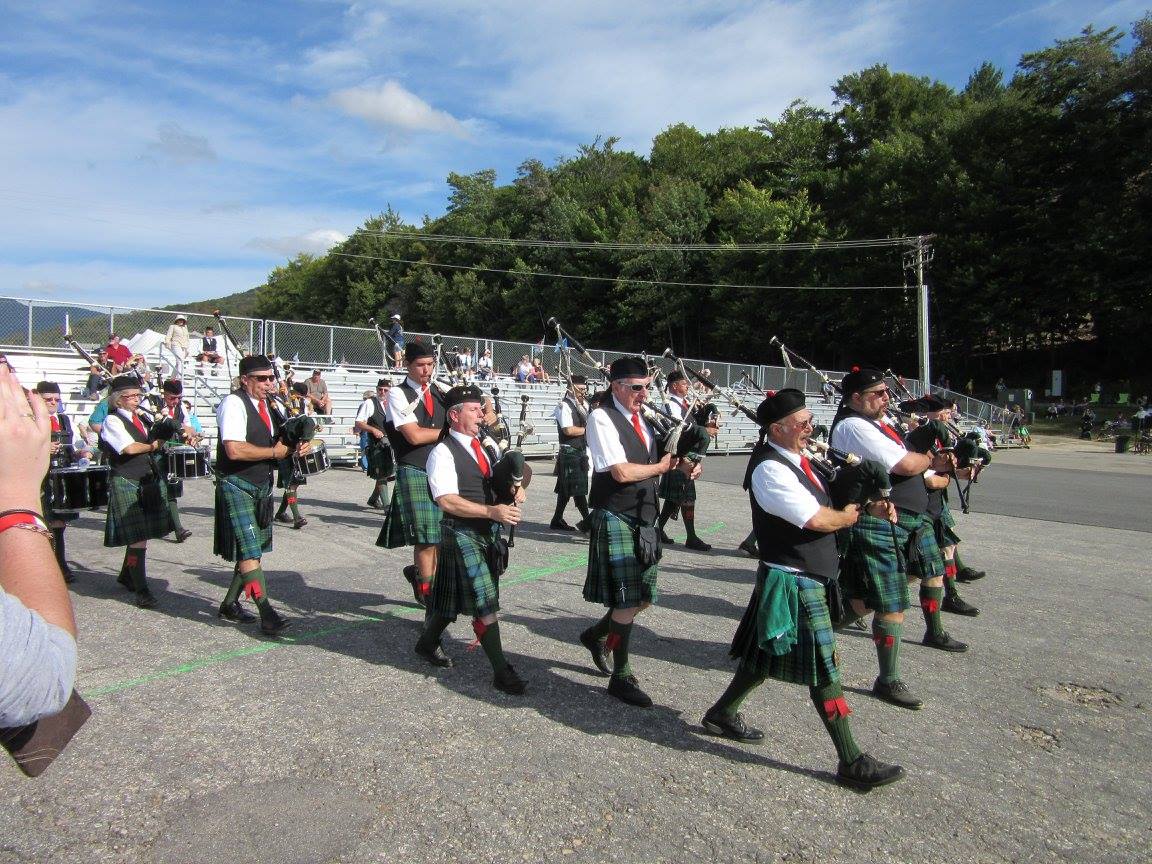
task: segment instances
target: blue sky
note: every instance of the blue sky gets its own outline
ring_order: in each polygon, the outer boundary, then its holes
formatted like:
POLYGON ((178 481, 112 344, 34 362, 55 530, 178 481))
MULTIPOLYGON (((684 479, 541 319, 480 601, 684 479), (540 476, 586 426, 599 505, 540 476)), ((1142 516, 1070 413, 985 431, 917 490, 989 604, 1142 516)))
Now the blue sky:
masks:
POLYGON ((190 3, 71 0, 33 4, 0 2, 0 295, 149 306, 221 296, 262 284, 270 269, 302 251, 321 252, 389 205, 413 222, 444 212, 447 173, 496 168, 502 183, 529 157, 550 164, 598 137, 618 136, 622 146, 646 154, 653 136, 677 121, 708 131, 776 116, 795 97, 828 106, 836 79, 877 62, 960 87, 978 64, 988 59, 1010 73, 1021 54, 1073 35, 1088 24, 1126 28, 1144 13, 1146 2, 994 2, 747 0, 531 3, 508 0, 394 0, 190 3))

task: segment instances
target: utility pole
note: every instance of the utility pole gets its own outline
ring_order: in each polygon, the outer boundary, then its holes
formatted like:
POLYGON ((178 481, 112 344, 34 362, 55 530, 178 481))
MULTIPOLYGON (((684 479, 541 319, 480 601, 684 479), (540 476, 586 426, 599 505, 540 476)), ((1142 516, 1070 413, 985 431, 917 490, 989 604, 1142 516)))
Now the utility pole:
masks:
POLYGON ((930 242, 934 235, 921 235, 916 238, 914 247, 905 254, 905 270, 915 270, 917 293, 917 332, 919 376, 927 393, 931 385, 929 313, 929 300, 928 289, 924 276, 926 266, 932 261, 933 253, 930 242))

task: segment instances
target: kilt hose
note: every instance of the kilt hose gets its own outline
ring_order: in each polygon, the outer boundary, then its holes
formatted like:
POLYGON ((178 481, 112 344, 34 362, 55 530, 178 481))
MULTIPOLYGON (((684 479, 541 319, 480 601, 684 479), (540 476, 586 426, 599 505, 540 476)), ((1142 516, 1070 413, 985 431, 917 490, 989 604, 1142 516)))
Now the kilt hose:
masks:
POLYGON ((367 466, 367 474, 369 478, 376 480, 384 480, 390 477, 395 473, 396 467, 393 451, 385 439, 376 439, 370 436, 369 444, 366 450, 367 466))
POLYGON ((557 456, 556 469, 556 481, 554 492, 558 495, 568 497, 587 497, 589 491, 588 458, 586 449, 573 447, 569 445, 561 445, 557 456))
POLYGON ((376 543, 380 547, 389 549, 420 544, 425 545, 439 544, 441 540, 440 521, 442 514, 431 497, 426 471, 401 463, 396 469, 396 480, 388 512, 376 543))
POLYGON ((160 506, 146 510, 140 502, 140 483, 112 472, 109 478, 109 499, 107 510, 104 543, 106 547, 126 546, 137 542, 160 538, 173 531, 173 527, 168 504, 167 484, 162 480, 157 483, 160 493, 160 506))
POLYGON ((846 598, 863 601, 869 609, 879 612, 902 612, 909 607, 907 566, 904 549, 909 537, 909 530, 862 512, 858 520, 848 531, 842 562, 840 585, 846 598))
POLYGON ((808 686, 825 686, 840 681, 835 638, 823 583, 802 574, 780 571, 785 577, 795 579, 798 590, 797 640, 789 653, 777 656, 760 648, 759 644, 765 629, 760 607, 765 580, 772 569, 762 561, 757 571, 756 586, 732 643, 730 655, 738 659, 742 671, 786 682, 808 686))
POLYGON ((603 509, 594 509, 591 513, 588 568, 583 591, 584 600, 617 609, 638 607, 642 602, 656 603, 659 595, 657 583, 658 565, 644 566, 635 555, 639 522, 603 509))
POLYGON ((256 515, 261 504, 272 496, 271 482, 258 486, 234 475, 218 475, 216 483, 213 552, 227 561, 258 559, 272 548, 272 523, 263 529, 258 525, 256 515))
POLYGON ((662 477, 659 487, 658 496, 668 504, 677 505, 694 505, 696 498, 696 490, 695 481, 687 477, 681 470, 672 470, 666 472, 662 477))
POLYGON ((476 619, 499 611, 499 582, 492 577, 487 558, 487 551, 499 533, 499 525, 493 522, 487 532, 446 517, 441 521, 441 540, 439 549, 437 569, 427 607, 431 611, 453 621, 462 613, 476 619))

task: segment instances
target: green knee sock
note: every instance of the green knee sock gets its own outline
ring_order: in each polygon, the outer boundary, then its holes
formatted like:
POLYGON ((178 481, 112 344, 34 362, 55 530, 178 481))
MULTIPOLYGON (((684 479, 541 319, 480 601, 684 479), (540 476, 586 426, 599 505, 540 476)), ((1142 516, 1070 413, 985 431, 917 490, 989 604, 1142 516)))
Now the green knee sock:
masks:
POLYGON ((581 514, 583 520, 587 522, 590 518, 589 509, 586 496, 575 496, 573 500, 577 508, 581 514))
POLYGON ((491 664, 494 671, 498 672, 508 665, 503 652, 498 621, 485 625, 478 619, 474 619, 473 624, 474 631, 480 644, 491 664))
POLYGON ((832 739, 841 762, 847 764, 853 762, 861 753, 853 737, 848 719, 849 709, 843 697, 843 692, 840 684, 836 683, 818 687, 810 687, 811 698, 824 723, 826 729, 832 739))
POLYGON ((238 574, 239 579, 244 590, 254 602, 266 598, 267 594, 265 578, 261 567, 258 567, 253 570, 246 573, 238 574))
POLYGON ((902 632, 902 622, 884 621, 876 617, 873 622, 873 636, 876 647, 880 672, 879 679, 882 683, 890 683, 900 679, 898 661, 902 632))
POLYGON ((727 716, 734 716, 740 709, 743 702, 750 693, 764 682, 765 676, 746 670, 740 665, 729 685, 710 711, 714 711, 727 716))
POLYGON ((285 510, 290 508, 294 519, 298 520, 300 517, 295 489, 289 489, 284 492, 282 501, 278 513, 283 514, 285 510))
POLYGON ((687 539, 698 539, 694 526, 694 507, 690 513, 688 509, 681 507, 681 517, 686 531, 687 539))
POLYGON ((244 584, 244 578, 239 572, 238 568, 234 568, 233 577, 223 601, 223 605, 229 606, 238 600, 244 584))
POLYGON ((955 578, 946 576, 944 580, 944 596, 950 598, 954 598, 958 597, 958 592, 955 585, 955 578))
POLYGON ((174 531, 178 533, 182 531, 183 529, 181 524, 177 501, 171 498, 168 503, 168 507, 170 518, 174 531))
POLYGON ((945 593, 943 587, 930 587, 922 584, 919 594, 920 602, 922 608, 927 629, 927 634, 931 637, 937 637, 943 633, 944 629, 941 620, 940 605, 945 593))
POLYGON ((425 625, 417 644, 430 650, 434 649, 438 644, 443 633, 452 620, 436 612, 426 612, 425 625))
POLYGON ((609 617, 608 633, 605 647, 612 652, 614 666, 613 677, 627 677, 632 675, 629 659, 629 645, 632 623, 620 623, 609 617))
POLYGON ((586 631, 590 633, 598 640, 606 638, 609 632, 609 627, 611 619, 611 613, 606 613, 604 617, 586 631))
POLYGON ((146 548, 126 548, 124 568, 128 573, 133 589, 136 593, 147 593, 149 590, 146 579, 146 548))

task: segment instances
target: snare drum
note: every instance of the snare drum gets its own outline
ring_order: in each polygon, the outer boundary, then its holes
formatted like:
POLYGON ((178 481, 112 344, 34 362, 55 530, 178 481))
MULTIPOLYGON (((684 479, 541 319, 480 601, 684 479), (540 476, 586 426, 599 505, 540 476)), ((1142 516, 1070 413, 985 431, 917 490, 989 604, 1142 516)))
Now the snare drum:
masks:
POLYGON ((185 445, 178 445, 167 448, 168 478, 189 479, 211 476, 211 462, 208 448, 197 448, 185 445))
POLYGON ((108 505, 109 466, 73 466, 73 467, 53 469, 49 472, 47 506, 52 512, 74 512, 84 509, 108 505))
POLYGON ((331 464, 325 445, 323 441, 313 441, 313 448, 307 455, 295 457, 299 474, 306 476, 318 474, 328 470, 331 464))

